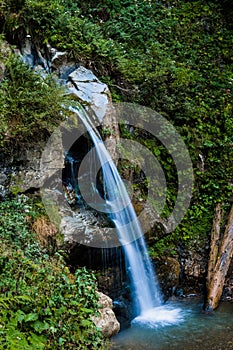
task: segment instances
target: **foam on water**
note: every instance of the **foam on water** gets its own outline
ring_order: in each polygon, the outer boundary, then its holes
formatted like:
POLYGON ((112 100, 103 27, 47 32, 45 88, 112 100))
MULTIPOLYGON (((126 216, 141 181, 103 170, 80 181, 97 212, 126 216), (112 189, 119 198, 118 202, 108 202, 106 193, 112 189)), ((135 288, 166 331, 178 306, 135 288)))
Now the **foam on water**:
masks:
POLYGON ((143 313, 132 320, 131 325, 133 327, 155 328, 173 325, 183 322, 185 319, 185 315, 181 308, 175 308, 169 305, 164 305, 162 306, 156 307, 148 310, 144 312, 143 313))

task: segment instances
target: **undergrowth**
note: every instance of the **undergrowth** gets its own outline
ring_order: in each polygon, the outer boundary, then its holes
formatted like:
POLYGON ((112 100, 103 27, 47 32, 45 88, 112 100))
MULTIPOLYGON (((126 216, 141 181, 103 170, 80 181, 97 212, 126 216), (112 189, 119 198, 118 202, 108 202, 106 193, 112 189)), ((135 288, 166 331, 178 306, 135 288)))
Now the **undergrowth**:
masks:
POLYGON ((55 231, 53 227, 48 230, 48 223, 45 218, 39 218, 34 205, 28 197, 21 195, 14 199, 4 201, 0 203, 0 238, 1 242, 0 249, 0 349, 18 350, 41 349, 104 349, 106 346, 101 334, 92 321, 92 317, 98 314, 98 297, 96 291, 97 287, 95 276, 84 268, 76 270, 74 274, 70 272, 64 261, 63 257, 56 251, 51 254, 45 244, 45 238, 41 233, 42 227, 46 228, 48 236, 55 231))

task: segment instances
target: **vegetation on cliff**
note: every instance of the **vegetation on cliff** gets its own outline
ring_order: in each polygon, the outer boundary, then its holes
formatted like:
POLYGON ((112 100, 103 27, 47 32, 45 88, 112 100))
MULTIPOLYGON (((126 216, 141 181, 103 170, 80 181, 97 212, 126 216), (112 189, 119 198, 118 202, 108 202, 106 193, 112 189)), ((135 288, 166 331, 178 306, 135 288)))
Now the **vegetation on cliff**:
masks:
POLYGON ((0 205, 0 238, 1 242, 0 253, 0 347, 6 349, 75 349, 101 349, 104 343, 101 333, 97 329, 91 319, 94 315, 98 315, 98 297, 96 293, 96 281, 94 275, 84 269, 77 269, 73 275, 66 265, 62 256, 55 248, 56 244, 56 229, 47 222, 40 206, 32 202, 28 197, 21 195, 17 199, 3 201, 0 205), (53 245, 54 249, 50 250, 53 245))
POLYGON ((57 84, 54 75, 48 75, 44 77, 40 74, 36 74, 31 70, 15 55, 11 51, 9 46, 4 42, 0 40, 0 59, 2 63, 4 78, 0 85, 0 113, 1 117, 0 134, 0 148, 5 149, 12 144, 20 146, 20 144, 30 143, 32 139, 43 139, 49 135, 63 118, 61 105, 65 103, 64 89, 57 84))
MULTIPOLYGON (((76 62, 80 62, 93 70, 110 87, 114 101, 132 102, 148 106, 160 113, 173 123, 188 147, 192 158, 195 176, 195 186, 191 205, 181 225, 171 234, 158 239, 155 235, 151 250, 155 257, 162 254, 177 254, 177 248, 179 244, 192 247, 200 245, 209 236, 215 207, 220 202, 225 213, 221 222, 224 227, 232 198, 233 120, 233 59, 232 40, 233 34, 231 1, 188 1, 166 0, 162 1, 124 0, 75 1, 71 0, 0 0, 0 30, 4 39, 10 44, 20 48, 23 40, 29 33, 36 47, 42 47, 48 43, 60 50, 67 50, 76 62)), ((37 132, 47 135, 62 118, 61 106, 65 99, 63 90, 55 84, 51 75, 46 78, 34 73, 16 58, 12 53, 12 49, 7 49, 1 41, 1 59, 4 64, 0 87, 0 111, 1 115, 0 136, 0 145, 6 148, 9 142, 17 140, 19 144, 33 136, 37 132)), ((171 212, 177 193, 176 175, 171 167, 171 161, 163 147, 155 141, 140 135, 136 139, 151 149, 164 169, 168 180, 168 192, 167 203, 164 213, 165 218, 171 212)), ((38 313, 37 319, 26 322, 25 318, 28 311, 18 308, 24 313, 18 315, 17 325, 26 332, 28 338, 36 320, 42 322, 38 313)), ((38 267, 38 279, 44 268, 42 261, 34 266, 28 256, 27 263, 34 272, 38 267)), ((9 249, 9 254, 16 254, 11 251, 12 242, 6 242, 4 237, 4 243, 9 249)), ((20 299, 15 299, 20 307, 25 303, 20 299)), ((8 301, 4 300, 5 310, 9 309, 8 301)), ((4 324, 3 333, 8 328, 4 324)), ((6 264, 6 270, 11 268, 6 264)), ((49 331, 45 329, 40 334, 49 331)))
MULTIPOLYGON (((1 13, 0 28, 8 42, 19 47, 26 34, 30 34, 33 42, 40 47, 48 43, 59 49, 68 51, 77 62, 81 62, 92 68, 102 80, 109 84, 114 100, 134 102, 153 108, 171 121, 182 136, 191 154, 195 173, 195 186, 192 204, 182 225, 173 235, 160 242, 160 248, 167 246, 178 240, 202 239, 210 231, 214 208, 217 202, 228 202, 232 192, 232 149, 233 120, 232 116, 233 72, 231 7, 229 1, 220 2, 212 0, 207 3, 199 1, 168 1, 158 2, 137 0, 84 2, 68 0, 53 0, 47 1, 23 0, 19 1, 1 0, 1 13)), ((7 73, 1 85, 1 113, 3 121, 1 133, 2 142, 10 137, 27 135, 37 129, 43 132, 47 125, 54 125, 61 117, 60 109, 62 94, 51 78, 43 79, 26 70, 15 58, 9 57, 7 65, 7 73)), ((144 140, 150 147, 164 168, 169 179, 168 190, 167 211, 171 210, 177 193, 176 181, 165 151, 161 153, 157 142, 144 140)))

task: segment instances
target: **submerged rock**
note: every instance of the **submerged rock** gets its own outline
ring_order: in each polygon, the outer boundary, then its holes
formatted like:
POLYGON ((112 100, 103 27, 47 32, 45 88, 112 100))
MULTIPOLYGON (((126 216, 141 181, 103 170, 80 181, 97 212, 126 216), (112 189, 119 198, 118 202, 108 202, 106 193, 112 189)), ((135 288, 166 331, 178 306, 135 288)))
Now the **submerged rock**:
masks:
POLYGON ((113 306, 112 299, 106 295, 100 292, 98 292, 99 298, 100 311, 100 315, 99 317, 95 317, 94 316, 93 321, 98 328, 100 328, 101 331, 105 338, 109 338, 118 333, 120 329, 120 324, 116 318, 116 317, 113 311, 113 306))

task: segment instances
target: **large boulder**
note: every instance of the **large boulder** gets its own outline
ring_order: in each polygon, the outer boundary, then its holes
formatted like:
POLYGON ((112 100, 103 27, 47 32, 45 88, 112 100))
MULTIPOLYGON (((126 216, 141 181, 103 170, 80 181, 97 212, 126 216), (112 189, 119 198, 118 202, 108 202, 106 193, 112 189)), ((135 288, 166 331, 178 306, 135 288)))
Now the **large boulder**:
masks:
POLYGON ((119 332, 120 328, 120 324, 117 320, 115 315, 113 311, 113 306, 112 299, 106 295, 100 292, 98 292, 99 296, 100 311, 100 315, 98 317, 94 317, 93 320, 95 324, 101 331, 105 338, 109 338, 115 335, 119 332))
POLYGON ((39 140, 26 149, 26 145, 20 149, 15 150, 14 155, 8 158, 7 155, 0 164, 2 168, 1 176, 6 177, 8 181, 5 180, 5 183, 12 193, 21 193, 29 191, 32 189, 37 189, 41 188, 46 180, 50 177, 54 175, 57 171, 61 172, 64 166, 64 160, 65 156, 63 151, 62 140, 59 134, 53 134, 52 141, 53 139, 53 147, 46 147, 46 152, 44 152, 42 158, 42 151, 45 147, 45 140, 39 140))

